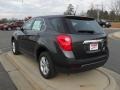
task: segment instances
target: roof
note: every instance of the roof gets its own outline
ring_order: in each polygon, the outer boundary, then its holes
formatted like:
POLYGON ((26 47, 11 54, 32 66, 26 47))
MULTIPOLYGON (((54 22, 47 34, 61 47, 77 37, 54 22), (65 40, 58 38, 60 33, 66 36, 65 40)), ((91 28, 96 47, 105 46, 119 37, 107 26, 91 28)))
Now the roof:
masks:
POLYGON ((38 16, 39 19, 40 17, 43 18, 58 18, 56 17, 61 18, 63 18, 61 17, 66 18, 79 19, 83 19, 94 20, 94 18, 88 17, 79 16, 69 15, 50 15, 46 16, 38 16))

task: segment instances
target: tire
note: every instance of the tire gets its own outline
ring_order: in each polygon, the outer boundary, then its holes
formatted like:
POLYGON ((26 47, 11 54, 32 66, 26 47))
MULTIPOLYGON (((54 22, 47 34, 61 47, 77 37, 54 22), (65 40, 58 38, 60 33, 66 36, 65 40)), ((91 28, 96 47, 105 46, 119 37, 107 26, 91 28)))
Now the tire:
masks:
POLYGON ((101 27, 106 28, 106 26, 104 25, 101 27))
POLYGON ((55 77, 56 74, 55 71, 54 65, 50 56, 48 52, 44 52, 40 54, 39 59, 39 69, 41 74, 45 79, 49 79, 55 77))
POLYGON ((18 45, 15 39, 14 41, 13 39, 12 44, 12 51, 14 55, 18 55, 19 54, 18 45))

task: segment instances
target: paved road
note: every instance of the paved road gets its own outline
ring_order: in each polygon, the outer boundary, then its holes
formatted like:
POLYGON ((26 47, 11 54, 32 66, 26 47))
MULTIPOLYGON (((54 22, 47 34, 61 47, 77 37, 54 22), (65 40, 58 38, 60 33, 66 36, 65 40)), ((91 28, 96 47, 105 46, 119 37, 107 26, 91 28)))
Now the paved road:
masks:
POLYGON ((0 53, 6 52, 6 51, 10 50, 11 44, 10 42, 11 36, 13 32, 14 31, 0 31, 0 53))
POLYGON ((0 90, 17 90, 17 89, 13 83, 12 82, 8 74, 4 69, 1 63, 0 64, 0 90))
MULTIPOLYGON (((110 40, 109 44, 110 56, 109 60, 108 61, 105 65, 105 67, 115 71, 119 73, 120 73, 120 58, 119 60, 120 56, 120 40, 110 40)), ((10 49, 10 45, 11 47, 10 42, 10 38, 13 32, 14 31, 10 32, 12 31, 7 31, 1 32, 0 30, 0 50, 3 52, 9 51, 10 49)), ((118 31, 120 31, 120 30, 113 30, 109 29, 111 30, 106 30, 104 31, 108 34, 111 33, 118 31)))
POLYGON ((109 44, 110 56, 108 61, 105 65, 105 67, 106 67, 114 71, 119 73, 120 75, 120 40, 113 40, 109 42, 109 44))
MULTIPOLYGON (((110 52, 110 56, 108 61, 105 65, 105 67, 110 69, 120 74, 120 40, 116 39, 117 40, 113 39, 115 40, 111 39, 108 43, 110 52)), ((115 32, 120 31, 120 30, 113 30, 109 29, 111 30, 106 30, 104 31, 108 34, 115 32)))

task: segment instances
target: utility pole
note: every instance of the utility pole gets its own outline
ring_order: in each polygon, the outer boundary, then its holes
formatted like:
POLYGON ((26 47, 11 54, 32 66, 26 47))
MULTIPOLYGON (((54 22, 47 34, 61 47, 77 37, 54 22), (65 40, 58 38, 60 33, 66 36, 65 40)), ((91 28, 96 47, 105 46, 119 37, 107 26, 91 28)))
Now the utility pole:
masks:
POLYGON ((17 2, 21 4, 22 6, 24 1, 22 0, 17 0, 17 2))
POLYGON ((102 5, 102 11, 103 13, 104 9, 103 1, 101 7, 102 5))
POLYGON ((25 1, 21 0, 20 3, 21 1, 21 7, 23 7, 23 2, 25 1))
POLYGON ((22 17, 23 7, 23 2, 25 1, 21 0, 17 0, 17 1, 19 5, 19 12, 22 17))
POLYGON ((79 5, 76 5, 76 9, 74 13, 74 17, 75 16, 79 7, 79 5))
POLYGON ((100 8, 98 7, 102 7, 102 11, 103 9, 103 3, 102 5, 100 4, 96 4, 97 10, 97 17, 98 21, 100 18, 100 8))
POLYGON ((97 3, 96 7, 97 5, 97 19, 99 20, 100 19, 100 15, 99 6, 97 3))
POLYGON ((23 0, 22 0, 22 4, 23 4, 23 0))
POLYGON ((104 11, 104 7, 103 3, 101 4, 96 4, 97 10, 97 18, 99 21, 100 17, 100 9, 103 11, 104 11), (101 8, 99 8, 99 7, 100 7, 101 8))

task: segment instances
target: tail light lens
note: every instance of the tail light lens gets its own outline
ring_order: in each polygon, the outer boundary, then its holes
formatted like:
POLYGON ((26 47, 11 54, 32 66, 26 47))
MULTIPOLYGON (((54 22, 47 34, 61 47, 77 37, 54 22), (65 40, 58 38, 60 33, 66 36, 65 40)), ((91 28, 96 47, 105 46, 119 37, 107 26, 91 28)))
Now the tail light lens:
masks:
POLYGON ((57 41, 59 45, 63 50, 68 51, 72 51, 72 40, 70 36, 66 35, 61 35, 57 36, 57 41))

